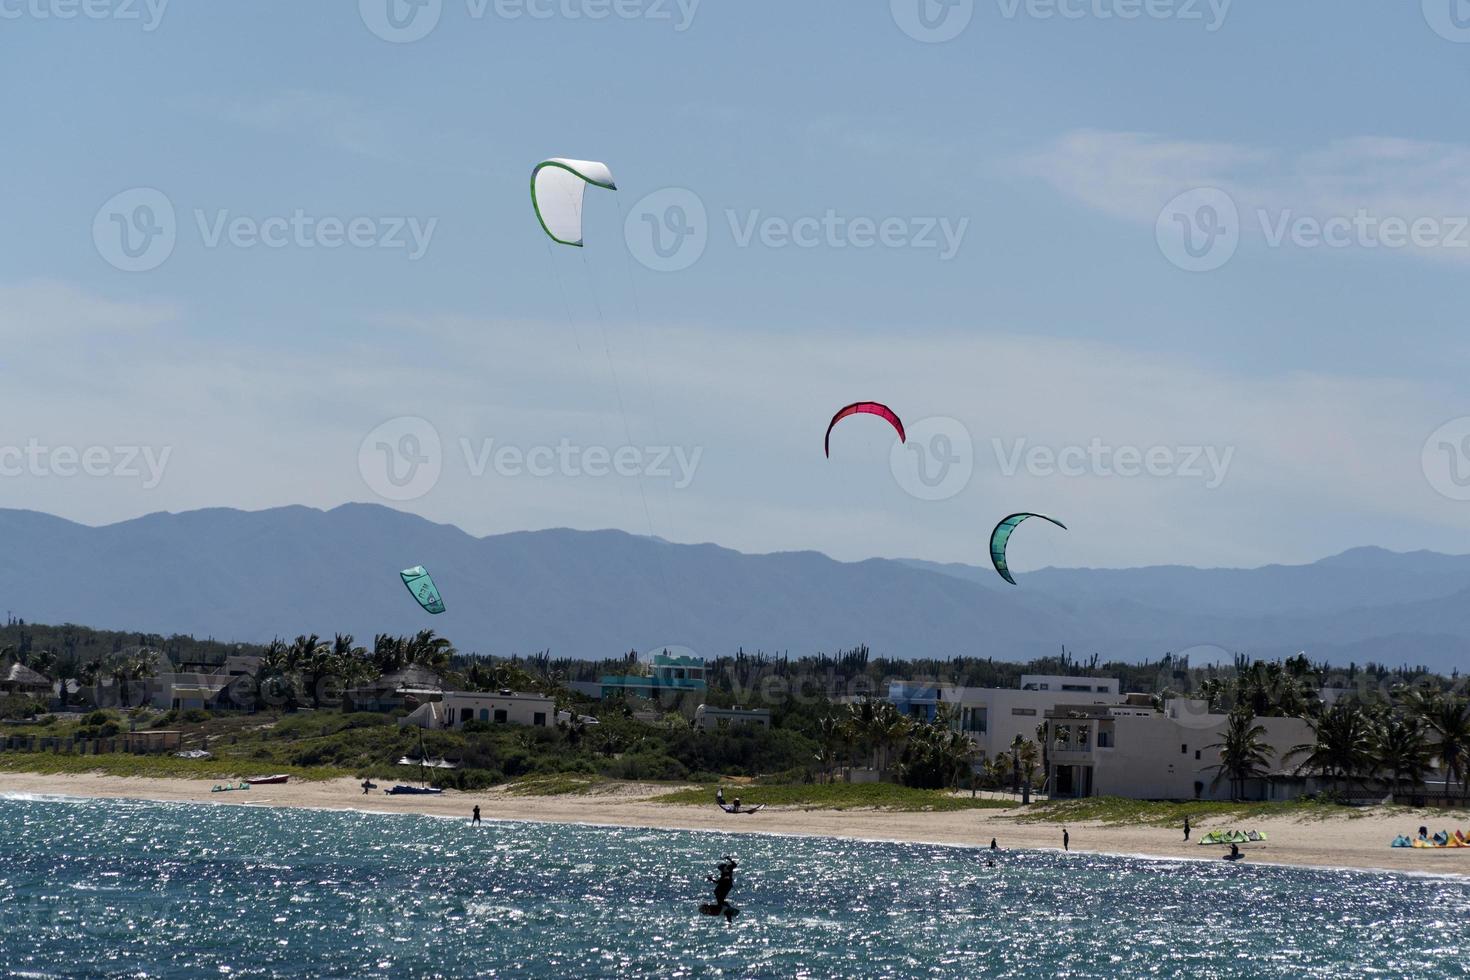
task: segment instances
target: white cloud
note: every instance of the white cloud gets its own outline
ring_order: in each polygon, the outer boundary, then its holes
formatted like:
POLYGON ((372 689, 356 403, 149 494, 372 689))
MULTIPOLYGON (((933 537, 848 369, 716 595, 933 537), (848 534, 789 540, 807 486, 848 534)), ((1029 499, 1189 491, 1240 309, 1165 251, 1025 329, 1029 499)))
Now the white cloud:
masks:
POLYGON ((1388 218, 1411 223, 1423 218, 1438 224, 1436 232, 1455 243, 1409 248, 1417 255, 1459 260, 1470 259, 1470 229, 1461 231, 1458 220, 1470 216, 1470 145, 1375 137, 1348 138, 1298 152, 1225 143, 1190 142, 1151 134, 1082 130, 1066 134, 1038 152, 1017 159, 1014 168, 1043 179, 1059 191, 1096 210, 1133 222, 1153 224, 1166 204, 1181 193, 1205 186, 1225 190, 1239 206, 1245 233, 1264 240, 1266 227, 1301 218, 1322 222, 1368 215, 1375 229, 1388 218))
POLYGON ((179 315, 178 308, 170 304, 120 301, 103 298, 66 283, 45 280, 9 285, 0 284, 0 336, 17 341, 30 342, 43 341, 50 337, 137 331, 161 326, 175 321, 179 315))
POLYGON ((413 415, 431 420, 443 444, 443 476, 430 494, 400 506, 481 534, 544 526, 608 527, 758 551, 817 549, 848 559, 885 555, 977 562, 989 521, 1018 508, 1056 513, 1073 528, 1067 536, 1038 542, 1017 564, 1120 565, 1165 562, 1229 565, 1310 558, 1361 543, 1461 550, 1462 506, 1434 495, 1419 466, 1423 441, 1451 412, 1454 394, 1411 381, 1307 374, 1235 374, 1185 358, 1143 356, 1112 346, 1028 336, 910 330, 879 334, 607 325, 613 367, 622 379, 626 416, 619 413, 608 361, 600 345, 577 352, 564 324, 403 316, 350 348, 309 354, 179 341, 188 329, 141 341, 127 368, 101 384, 81 382, 64 389, 21 376, 0 392, 7 443, 34 437, 50 444, 172 446, 168 477, 153 491, 117 480, 0 479, 0 505, 38 508, 89 521, 116 520, 152 510, 376 500, 357 469, 357 450, 365 435, 390 417, 413 415), (882 424, 848 423, 830 461, 821 455, 821 434, 834 407, 860 397, 880 397, 914 423, 927 416, 953 416, 969 430, 977 455, 976 475, 957 497, 932 504, 907 495, 889 471, 890 434, 882 424), (489 438, 497 445, 674 445, 704 453, 692 486, 678 491, 666 480, 473 476, 460 440, 477 449, 489 438), (991 440, 1057 449, 1099 440, 1110 446, 1210 446, 1235 452, 1223 484, 1212 491, 1193 478, 1001 475, 991 440))

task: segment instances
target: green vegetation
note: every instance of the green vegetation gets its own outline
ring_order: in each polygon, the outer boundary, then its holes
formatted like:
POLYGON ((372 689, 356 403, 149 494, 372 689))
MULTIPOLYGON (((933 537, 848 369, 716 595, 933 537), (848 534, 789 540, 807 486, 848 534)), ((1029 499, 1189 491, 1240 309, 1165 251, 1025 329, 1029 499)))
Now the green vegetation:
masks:
POLYGON ((111 776, 201 779, 229 779, 237 777, 262 776, 283 772, 301 780, 318 781, 353 775, 350 771, 327 767, 283 766, 271 763, 239 758, 198 760, 177 758, 170 755, 139 755, 120 753, 93 755, 5 752, 0 754, 0 771, 52 774, 77 774, 98 773, 111 776))
POLYGON ((1133 825, 1182 827, 1186 815, 1195 826, 1207 820, 1221 819, 1239 821, 1278 817, 1301 819, 1319 819, 1344 816, 1359 817, 1370 813, 1366 808, 1347 808, 1330 801, 1307 799, 1289 802, 1221 802, 1209 801, 1171 802, 1143 801, 1112 797, 1093 797, 1083 799, 1040 802, 1016 812, 1018 822, 1046 822, 1062 824, 1090 822, 1133 825))
POLYGON ((609 781, 601 777, 558 774, 556 775, 527 777, 508 784, 505 791, 512 795, 531 796, 589 795, 604 787, 610 785, 609 781))
MULTIPOLYGON (((974 798, 933 790, 912 788, 890 783, 831 783, 827 784, 761 784, 756 786, 726 787, 726 799, 740 797, 746 805, 764 804, 805 809, 847 810, 864 808, 912 812, 940 812, 982 809, 1007 809, 1014 805, 1010 802, 985 798, 974 798)), ((695 787, 655 797, 653 802, 671 805, 712 805, 713 791, 695 787)))
MULTIPOLYGON (((368 648, 344 633, 253 645, 11 622, 0 628, 0 662, 15 661, 66 683, 55 706, 33 696, 0 696, 0 734, 82 741, 92 749, 129 731, 180 730, 185 748, 208 748, 212 760, 9 755, 0 768, 223 776, 275 772, 341 774, 470 790, 516 782, 521 793, 594 792, 606 780, 712 784, 722 779, 753 780, 804 805, 951 808, 993 805, 942 793, 972 788, 1034 788, 1045 794, 1050 751, 1064 749, 1065 728, 1039 731, 983 758, 947 702, 930 722, 908 717, 880 698, 894 679, 986 687, 1014 687, 1025 672, 1118 678, 1123 689, 1147 693, 1157 702, 1186 693, 1229 715, 1229 724, 1210 749, 1216 783, 1243 797, 1257 780, 1282 768, 1316 776, 1340 798, 1378 799, 1392 791, 1419 802, 1437 771, 1465 787, 1470 778, 1470 703, 1456 679, 1374 664, 1346 669, 1342 694, 1326 705, 1318 696, 1329 669, 1304 657, 1197 668, 1171 655, 1134 664, 1077 660, 1067 652, 1021 665, 974 657, 912 661, 872 658, 866 648, 798 659, 738 653, 707 661, 708 690, 659 701, 654 722, 620 701, 597 702, 572 692, 567 682, 640 671, 637 655, 595 662, 554 659, 547 654, 497 659, 464 654, 428 629, 411 636, 376 635, 368 648), (410 666, 434 671, 448 690, 537 692, 552 698, 573 720, 545 729, 474 722, 452 732, 400 728, 395 713, 354 713, 349 690, 410 666), (260 657, 258 675, 233 681, 211 710, 156 711, 146 707, 152 675, 181 668, 207 672, 233 654, 260 657), (690 721, 698 703, 719 707, 756 703, 770 710, 771 726, 697 731, 690 721), (1257 718, 1301 717, 1313 732, 1310 742, 1288 749, 1269 745, 1257 718), (843 771, 867 767, 899 785, 846 784, 843 771), (420 756, 420 743, 429 756, 455 764, 422 772, 397 761, 420 756)), ((1168 822, 1203 804, 1181 804, 1173 811, 1142 803, 1139 819, 1168 822)), ((1033 818, 1082 819, 1066 807, 1115 805, 1085 801, 1045 805, 1033 818)))

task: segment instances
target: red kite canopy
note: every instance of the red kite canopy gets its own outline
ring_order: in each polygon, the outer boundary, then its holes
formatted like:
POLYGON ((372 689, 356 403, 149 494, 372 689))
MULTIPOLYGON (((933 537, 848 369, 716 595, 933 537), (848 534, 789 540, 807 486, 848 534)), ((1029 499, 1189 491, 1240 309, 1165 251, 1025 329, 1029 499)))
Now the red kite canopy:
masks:
POLYGON ((836 413, 829 424, 824 441, 824 454, 830 457, 830 435, 833 429, 842 419, 859 414, 869 414, 878 416, 889 422, 897 431, 900 441, 906 441, 905 429, 901 420, 889 407, 877 402, 867 401, 854 403, 845 407, 836 413))

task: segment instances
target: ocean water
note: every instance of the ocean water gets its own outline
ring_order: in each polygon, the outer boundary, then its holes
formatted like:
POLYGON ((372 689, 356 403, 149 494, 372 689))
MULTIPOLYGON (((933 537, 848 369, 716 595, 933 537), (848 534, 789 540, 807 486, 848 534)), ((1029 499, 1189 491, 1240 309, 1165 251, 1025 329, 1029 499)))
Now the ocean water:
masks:
POLYGON ((815 977, 1444 977, 1470 974, 1470 886, 1452 879, 1028 852, 1002 852, 993 868, 983 850, 754 835, 725 835, 488 822, 482 826, 429 817, 40 798, 0 798, 0 974, 30 976, 196 976, 815 977), (728 852, 742 861, 732 900, 744 910, 733 926, 696 912, 711 892, 703 877, 728 852))

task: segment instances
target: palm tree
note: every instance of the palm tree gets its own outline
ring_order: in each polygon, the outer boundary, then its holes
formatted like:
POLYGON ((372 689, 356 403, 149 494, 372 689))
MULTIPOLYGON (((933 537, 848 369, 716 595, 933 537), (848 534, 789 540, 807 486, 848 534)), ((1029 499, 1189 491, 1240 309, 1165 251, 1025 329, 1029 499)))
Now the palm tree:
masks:
POLYGON ((892 749, 903 742, 910 732, 910 723, 891 702, 883 702, 878 705, 873 717, 873 732, 875 739, 880 777, 888 767, 892 749))
POLYGON ((822 764, 829 784, 833 782, 835 769, 840 759, 840 748, 844 738, 843 724, 836 716, 828 715, 820 719, 818 726, 818 735, 820 746, 817 761, 822 764))
POLYGON ((1026 741, 1019 733, 1011 741, 1012 767, 1012 793, 1019 793, 1021 786, 1021 769, 1020 752, 1026 741))
POLYGON ((375 636, 372 658, 373 664, 380 674, 390 673, 403 669, 408 663, 406 646, 407 642, 404 638, 385 634, 379 634, 375 636))
POLYGON ((1423 724, 1418 719, 1399 713, 1390 713, 1377 725, 1374 736, 1374 748, 1378 770, 1389 777, 1391 794, 1406 786, 1411 789, 1421 784, 1431 768, 1433 750, 1423 724))
POLYGON ((1461 786, 1462 796, 1466 793, 1465 779, 1467 770, 1470 766, 1470 702, 1456 696, 1447 695, 1434 699, 1424 720, 1435 738, 1434 750, 1446 775, 1445 794, 1449 793, 1449 781, 1451 777, 1461 786))
POLYGON ((406 655, 408 663, 421 665, 442 673, 447 668, 454 653, 453 644, 446 638, 437 636, 433 630, 427 629, 418 632, 407 644, 406 655))
POLYGON ((1227 776, 1231 781, 1231 798, 1238 800, 1244 798, 1244 785, 1246 780, 1264 775, 1268 770, 1270 757, 1273 751, 1265 741, 1267 730, 1256 723, 1256 717, 1244 703, 1230 713, 1221 741, 1205 747, 1220 750, 1220 763, 1207 768, 1217 771, 1211 787, 1227 776))
POLYGON ((256 710, 262 710, 273 705, 292 710, 295 706, 294 691, 290 676, 291 666, 288 647, 278 639, 273 639, 262 652, 261 662, 257 672, 257 683, 255 693, 256 710))
POLYGON ((1285 761, 1305 754, 1305 759, 1297 768, 1297 772, 1314 771, 1331 782, 1343 781, 1350 787, 1352 782, 1373 771, 1376 766, 1373 748, 1373 733, 1366 714, 1356 705, 1345 699, 1337 702, 1319 717, 1305 719, 1313 733, 1315 742, 1295 746, 1284 755, 1285 761))
POLYGON ((850 740, 859 751, 869 756, 870 761, 875 763, 876 747, 876 702, 869 698, 849 705, 849 710, 845 725, 850 740))
POLYGON ((1036 778, 1041 753, 1036 744, 1027 738, 1021 744, 1016 754, 1023 783, 1022 794, 1023 802, 1029 802, 1030 794, 1036 778))

